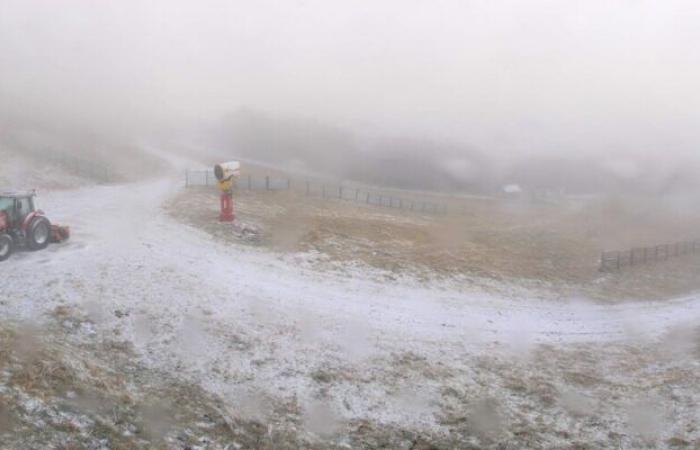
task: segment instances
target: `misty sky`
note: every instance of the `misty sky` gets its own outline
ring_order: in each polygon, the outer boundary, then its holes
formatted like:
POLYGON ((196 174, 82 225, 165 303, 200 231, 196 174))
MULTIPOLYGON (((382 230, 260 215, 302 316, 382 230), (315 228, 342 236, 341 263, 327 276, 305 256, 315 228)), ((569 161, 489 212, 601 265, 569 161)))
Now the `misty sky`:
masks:
POLYGON ((630 154, 655 153, 700 154, 700 1, 563 0, 559 1, 438 1, 320 1, 68 1, 0 0, 0 101, 45 114, 122 122, 169 119, 207 121, 244 105, 277 114, 300 114, 372 135, 411 135, 459 140, 486 151, 504 154, 579 152, 630 154))

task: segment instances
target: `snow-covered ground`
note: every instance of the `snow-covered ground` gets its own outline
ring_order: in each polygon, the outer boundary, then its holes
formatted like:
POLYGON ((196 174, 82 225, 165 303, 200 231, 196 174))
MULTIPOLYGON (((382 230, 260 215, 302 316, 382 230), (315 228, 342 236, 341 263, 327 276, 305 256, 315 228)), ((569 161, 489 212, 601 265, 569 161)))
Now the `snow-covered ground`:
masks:
POLYGON ((131 342, 143 363, 196 382, 225 400, 240 413, 263 418, 273 413, 275 402, 295 400, 304 412, 308 429, 326 432, 343 421, 363 419, 424 429, 440 429, 438 400, 441 387, 435 380, 407 377, 399 386, 377 374, 379 364, 393 365, 399 372, 415 358, 425 358, 429 365, 462 370, 468 358, 499 355, 520 360, 539 347, 571 349, 584 344, 604 348, 657 342, 673 330, 693 327, 700 320, 700 298, 693 296, 667 301, 602 305, 580 299, 555 302, 521 296, 497 297, 463 286, 412 281, 379 282, 357 267, 343 274, 323 273, 305 268, 304 255, 283 256, 247 246, 224 245, 200 231, 177 223, 160 207, 180 186, 168 178, 156 182, 92 187, 43 195, 40 203, 53 221, 72 226, 72 240, 39 253, 19 252, 4 264, 0 293, 0 315, 37 324, 52 320, 50 313, 60 306, 72 307, 89 319, 75 334, 76 341, 110 340, 131 342))

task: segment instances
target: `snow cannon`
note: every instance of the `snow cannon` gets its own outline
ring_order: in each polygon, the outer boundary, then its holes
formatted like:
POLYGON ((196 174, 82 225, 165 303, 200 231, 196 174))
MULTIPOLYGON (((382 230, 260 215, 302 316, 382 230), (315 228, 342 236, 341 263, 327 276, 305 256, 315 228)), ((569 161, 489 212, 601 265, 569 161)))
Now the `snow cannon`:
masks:
POLYGON ((218 182, 218 187, 221 192, 221 205, 220 222, 233 222, 235 218, 233 204, 233 187, 235 179, 240 176, 240 162, 236 161, 230 161, 215 165, 214 170, 214 174, 218 182))
POLYGON ((215 176, 219 182, 230 179, 240 177, 240 162, 236 161, 226 162, 215 165, 214 170, 215 176))

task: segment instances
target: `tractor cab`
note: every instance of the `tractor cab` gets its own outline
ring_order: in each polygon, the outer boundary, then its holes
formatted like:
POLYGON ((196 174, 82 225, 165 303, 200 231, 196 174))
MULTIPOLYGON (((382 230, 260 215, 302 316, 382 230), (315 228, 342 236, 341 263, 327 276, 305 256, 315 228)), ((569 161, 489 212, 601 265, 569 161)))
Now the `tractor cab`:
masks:
POLYGON ((27 247, 31 250, 42 250, 51 242, 61 242, 68 238, 70 233, 69 228, 52 225, 43 212, 37 208, 35 200, 37 194, 33 191, 30 192, 0 192, 0 261, 7 259, 17 246, 27 247))
POLYGON ((0 193, 0 213, 4 213, 7 222, 7 226, 20 226, 30 214, 36 212, 35 199, 36 194, 33 192, 14 192, 10 193, 0 193))

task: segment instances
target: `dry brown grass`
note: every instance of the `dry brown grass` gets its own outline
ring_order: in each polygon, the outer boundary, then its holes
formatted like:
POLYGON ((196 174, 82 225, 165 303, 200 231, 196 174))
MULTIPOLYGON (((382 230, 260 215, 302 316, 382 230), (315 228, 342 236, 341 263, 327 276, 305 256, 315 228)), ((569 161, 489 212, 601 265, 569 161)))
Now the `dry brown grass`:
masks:
MULTIPOLYGON (((556 295, 585 295, 601 299, 622 298, 655 298, 686 293, 700 288, 700 257, 689 256, 658 264, 635 268, 618 274, 604 275, 598 272, 600 253, 604 250, 621 249, 697 237, 696 230, 700 229, 700 216, 660 209, 660 205, 611 199, 587 205, 536 205, 511 201, 463 200, 459 207, 453 206, 454 213, 444 216, 421 215, 397 210, 361 206, 348 201, 324 200, 293 192, 251 192, 243 190, 236 195, 237 216, 240 222, 253 225, 261 230, 261 243, 279 252, 301 252, 316 251, 337 262, 357 261, 396 274, 406 273, 422 278, 443 278, 464 275, 547 288, 556 295)), ((216 221, 218 202, 217 193, 210 189, 190 189, 181 193, 168 204, 167 208, 176 219, 206 230, 218 238, 234 242, 240 240, 228 227, 216 221)))

